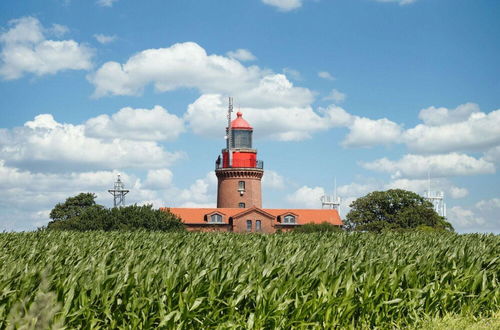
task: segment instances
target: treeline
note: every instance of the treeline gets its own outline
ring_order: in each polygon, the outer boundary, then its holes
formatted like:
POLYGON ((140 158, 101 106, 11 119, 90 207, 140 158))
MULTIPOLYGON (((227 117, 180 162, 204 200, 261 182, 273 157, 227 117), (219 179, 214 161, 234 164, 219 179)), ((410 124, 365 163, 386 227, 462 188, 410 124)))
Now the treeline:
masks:
POLYGON ((96 195, 89 193, 82 193, 76 196, 68 198, 66 202, 57 204, 51 212, 50 216, 52 220, 47 226, 47 230, 58 230, 91 231, 95 230, 110 231, 125 230, 125 231, 142 229, 153 231, 183 231, 184 227, 179 218, 172 213, 152 208, 152 205, 139 206, 135 205, 123 207, 107 208, 101 205, 95 203, 96 195))
MULTIPOLYGON (((297 227, 294 231, 303 233, 320 232, 353 231, 374 232, 397 231, 454 231, 452 225, 434 211, 432 204, 414 192, 398 189, 393 189, 385 191, 376 191, 359 198, 350 204, 351 210, 346 216, 343 227, 335 226, 327 223, 315 224, 307 224, 297 227)), ((170 231, 185 230, 181 220, 169 211, 153 209, 151 205, 139 206, 135 205, 131 206, 114 208, 107 208, 95 202, 96 195, 91 193, 82 193, 74 197, 70 197, 63 203, 58 203, 50 213, 51 221, 46 228, 50 230, 68 230, 83 231, 100 230, 104 231, 125 230, 136 230, 140 229, 156 231, 170 231)))

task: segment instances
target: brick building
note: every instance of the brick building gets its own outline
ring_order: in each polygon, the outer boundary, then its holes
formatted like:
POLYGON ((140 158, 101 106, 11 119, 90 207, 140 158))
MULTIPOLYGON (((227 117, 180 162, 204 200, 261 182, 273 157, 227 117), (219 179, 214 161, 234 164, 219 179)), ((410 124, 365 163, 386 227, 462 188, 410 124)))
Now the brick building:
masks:
POLYGON ((226 146, 217 159, 215 172, 218 179, 217 202, 217 208, 170 208, 170 211, 180 217, 188 230, 193 231, 257 232, 272 233, 278 231, 289 231, 299 226, 310 223, 318 224, 325 222, 335 225, 341 226, 342 222, 337 210, 333 209, 262 209, 261 180, 264 174, 263 162, 257 159, 257 150, 252 148, 252 139, 253 129, 243 117, 242 113, 238 111, 236 120, 230 121, 230 127, 226 128, 227 135, 226 146))

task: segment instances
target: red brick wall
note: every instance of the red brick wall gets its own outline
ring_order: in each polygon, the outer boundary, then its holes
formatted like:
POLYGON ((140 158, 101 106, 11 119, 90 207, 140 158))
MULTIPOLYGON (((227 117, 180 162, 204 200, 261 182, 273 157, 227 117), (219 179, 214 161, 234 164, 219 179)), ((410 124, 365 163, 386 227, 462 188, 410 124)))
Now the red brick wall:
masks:
POLYGON ((216 172, 218 179, 217 208, 238 208, 240 203, 245 203, 245 208, 249 208, 254 206, 261 208, 262 206, 261 179, 264 171, 242 170, 226 170, 216 172), (239 185, 239 181, 245 181, 245 190, 243 194, 238 191, 239 185))
POLYGON ((273 225, 273 219, 271 219, 258 212, 251 212, 238 218, 233 218, 233 232, 242 233, 247 233, 247 220, 252 220, 252 228, 251 232, 274 233, 275 229, 273 225), (259 231, 256 230, 256 223, 257 219, 261 221, 261 230, 259 231))
POLYGON ((227 232, 231 231, 231 226, 229 225, 203 225, 189 224, 185 224, 186 229, 191 232, 227 232))

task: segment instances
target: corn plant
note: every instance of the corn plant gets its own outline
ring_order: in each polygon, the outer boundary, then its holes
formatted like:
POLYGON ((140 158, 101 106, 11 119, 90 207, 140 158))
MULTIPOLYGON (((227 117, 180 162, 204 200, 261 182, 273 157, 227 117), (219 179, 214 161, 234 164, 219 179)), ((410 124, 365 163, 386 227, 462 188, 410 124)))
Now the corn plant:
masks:
POLYGON ((489 317, 500 310, 500 237, 492 235, 460 235, 445 233, 390 233, 378 235, 367 233, 332 233, 256 235, 197 233, 125 232, 41 232, 0 234, 0 328, 129 328, 138 329, 157 328, 278 328, 405 328, 425 318, 437 318, 452 314, 476 317, 489 317))

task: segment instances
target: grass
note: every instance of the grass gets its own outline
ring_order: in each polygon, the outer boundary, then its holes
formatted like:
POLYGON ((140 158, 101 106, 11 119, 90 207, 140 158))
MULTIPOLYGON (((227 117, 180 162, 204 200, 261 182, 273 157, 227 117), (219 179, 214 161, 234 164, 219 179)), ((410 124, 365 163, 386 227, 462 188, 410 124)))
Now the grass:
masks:
POLYGON ((0 328, 46 328, 50 327, 87 328, 213 328, 393 328, 449 326, 498 326, 500 255, 500 236, 414 233, 390 233, 378 235, 366 233, 351 233, 253 235, 140 232, 35 232, 31 233, 0 233, 0 328))
POLYGON ((500 330, 500 311, 489 317, 481 318, 477 318, 470 316, 465 316, 447 315, 441 318, 429 319, 424 320, 415 325, 415 329, 430 330, 448 330, 452 329, 469 330, 500 330))

